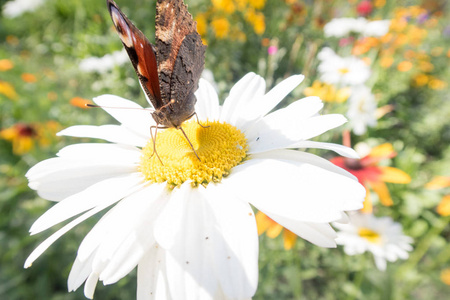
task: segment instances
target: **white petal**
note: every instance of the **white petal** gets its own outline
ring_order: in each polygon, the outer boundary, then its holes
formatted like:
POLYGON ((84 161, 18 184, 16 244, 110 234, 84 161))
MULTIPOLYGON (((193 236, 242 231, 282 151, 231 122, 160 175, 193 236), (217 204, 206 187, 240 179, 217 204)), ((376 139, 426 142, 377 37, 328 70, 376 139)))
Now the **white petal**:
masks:
POLYGON ((344 124, 347 120, 341 115, 327 115, 319 116, 303 119, 295 114, 295 110, 284 110, 285 113, 273 114, 269 115, 252 128, 252 132, 248 134, 248 139, 250 148, 249 153, 256 153, 275 149, 290 148, 298 142, 302 140, 306 140, 319 135, 329 130, 344 124))
POLYGON ((325 169, 308 162, 282 160, 276 159, 260 159, 254 158, 234 168, 232 174, 227 179, 227 183, 233 191, 237 191, 236 196, 251 203, 260 210, 270 214, 278 215, 290 219, 307 222, 322 223, 330 222, 340 219, 342 211, 360 209, 366 193, 365 188, 356 181, 347 177, 325 169))
POLYGON ((253 111, 255 116, 263 116, 270 112, 273 108, 277 105, 295 88, 303 81, 304 77, 303 75, 294 75, 287 78, 278 84, 273 88, 266 94, 265 94, 263 98, 252 106, 253 111))
POLYGON ((68 277, 68 288, 69 292, 74 291, 80 287, 86 280, 92 272, 92 267, 93 255, 91 255, 87 260, 83 261, 82 261, 77 257, 74 262, 68 277))
POLYGON ((36 234, 78 214, 98 206, 110 205, 116 202, 140 188, 139 185, 142 183, 143 179, 139 173, 127 175, 104 180, 89 187, 85 190, 71 196, 58 203, 48 210, 39 218, 35 222, 31 227, 30 232, 32 234, 36 234))
POLYGON ((98 274, 92 272, 86 281, 84 288, 84 295, 89 299, 93 299, 94 294, 95 290, 98 280, 98 274))
POLYGON ((123 176, 137 171, 136 165, 127 164, 99 163, 89 161, 82 161, 78 159, 52 158, 40 162, 30 169, 26 175, 29 181, 29 187, 37 191, 39 195, 43 198, 54 201, 59 201, 79 192, 94 184, 103 180, 119 176, 123 176))
POLYGON ((224 102, 221 113, 220 121, 229 123, 233 125, 240 113, 238 109, 250 101, 255 95, 255 93, 259 94, 261 97, 264 92, 264 80, 260 76, 253 73, 248 73, 240 80, 236 83, 230 91, 230 94, 224 102))
POLYGON ((267 152, 252 155, 253 158, 258 159, 274 159, 290 161, 301 163, 308 163, 343 176, 350 178, 356 181, 358 180, 355 176, 342 168, 335 165, 329 161, 319 156, 315 155, 311 153, 300 151, 294 150, 282 149, 280 150, 275 150, 267 152))
POLYGON ((182 225, 181 225, 186 214, 186 203, 192 189, 190 182, 186 182, 179 187, 174 189, 171 193, 171 195, 163 211, 160 213, 155 222, 154 233, 156 240, 161 247, 165 249, 171 249, 176 241, 177 237, 182 229, 182 225))
POLYGON ((24 267, 26 268, 30 267, 35 260, 50 246, 58 239, 67 232, 80 223, 102 210, 108 206, 99 206, 84 214, 67 224, 48 238, 41 243, 29 256, 25 262, 24 267))
POLYGON ((342 145, 331 143, 320 142, 312 141, 301 141, 292 145, 292 147, 299 148, 314 148, 331 150, 341 155, 346 157, 358 159, 360 157, 356 151, 351 148, 342 145))
MULTIPOLYGON (((147 214, 146 220, 153 221, 155 217, 160 211, 160 206, 165 203, 167 197, 164 185, 157 184, 153 184, 122 200, 102 218, 86 236, 80 245, 78 252, 78 256, 82 261, 88 259, 92 252, 96 251, 96 261, 100 260, 107 261, 111 259, 121 243, 134 228, 135 224, 143 221, 141 215, 147 214)), ((152 228, 148 228, 147 232, 148 238, 153 238, 152 232, 152 228)))
POLYGON ((165 273, 165 252, 166 251, 157 246, 153 246, 141 260, 138 265, 137 286, 137 300, 167 300, 172 299, 169 297, 167 277, 165 273))
POLYGON ((213 216, 208 206, 208 200, 204 198, 198 189, 193 189, 191 194, 184 198, 185 203, 184 215, 180 216, 182 220, 180 230, 178 230, 172 247, 167 252, 166 260, 167 274, 168 278, 170 278, 169 285, 173 299, 211 299, 218 287, 218 280, 214 273, 212 258, 212 231, 215 225, 213 216))
POLYGON ((108 113, 127 128, 139 133, 144 136, 149 137, 149 131, 151 126, 155 126, 156 124, 151 115, 152 110, 144 109, 139 105, 134 102, 122 98, 114 95, 103 95, 92 99, 96 104, 100 106, 108 113))
POLYGON ((70 159, 78 159, 88 161, 101 162, 124 163, 133 164, 139 162, 142 154, 139 148, 127 145, 99 143, 83 143, 79 144, 76 144, 65 147, 58 152, 57 156, 70 159))
POLYGON ((150 136, 150 128, 148 128, 148 134, 145 136, 136 133, 130 130, 123 126, 115 125, 104 125, 100 126, 82 125, 75 125, 77 126, 72 126, 61 131, 56 135, 61 136, 69 136, 76 137, 95 138, 102 139, 107 141, 116 143, 130 145, 139 147, 143 147, 147 144, 148 140, 148 136, 150 136))
POLYGON ((206 189, 199 188, 199 192, 203 193, 207 199, 216 220, 217 224, 213 229, 211 239, 213 243, 214 251, 214 265, 216 273, 220 280, 221 287, 225 295, 230 298, 235 298, 239 299, 252 297, 255 293, 258 281, 258 240, 255 217, 251 208, 246 202, 241 202, 228 193, 227 187, 210 183, 206 189))
POLYGON ((199 81, 199 88, 195 94, 197 98, 197 102, 195 106, 195 110, 200 120, 218 120, 220 115, 219 114, 219 101, 218 96, 214 88, 208 81, 201 78, 199 81))
POLYGON ((335 232, 329 224, 325 223, 314 223, 302 222, 295 220, 289 219, 271 214, 268 214, 269 217, 281 225, 286 228, 308 241, 321 247, 325 247, 332 248, 336 247, 335 239, 337 236, 335 232))

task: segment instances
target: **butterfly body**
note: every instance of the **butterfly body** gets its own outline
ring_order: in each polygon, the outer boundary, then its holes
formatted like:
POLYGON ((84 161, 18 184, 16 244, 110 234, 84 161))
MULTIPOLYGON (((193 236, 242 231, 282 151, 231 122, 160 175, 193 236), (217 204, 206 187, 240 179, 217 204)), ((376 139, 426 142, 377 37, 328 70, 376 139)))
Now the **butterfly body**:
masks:
POLYGON ((195 114, 195 108, 196 98, 194 94, 198 87, 198 82, 204 66, 204 58, 206 46, 202 43, 200 35, 196 32, 196 25, 182 0, 158 0, 156 6, 156 20, 155 45, 151 44, 145 36, 121 11, 115 2, 111 0, 107 0, 107 6, 116 29, 128 54, 139 79, 140 84, 148 100, 156 110, 151 114, 159 128, 174 128, 181 129, 181 124, 195 114))

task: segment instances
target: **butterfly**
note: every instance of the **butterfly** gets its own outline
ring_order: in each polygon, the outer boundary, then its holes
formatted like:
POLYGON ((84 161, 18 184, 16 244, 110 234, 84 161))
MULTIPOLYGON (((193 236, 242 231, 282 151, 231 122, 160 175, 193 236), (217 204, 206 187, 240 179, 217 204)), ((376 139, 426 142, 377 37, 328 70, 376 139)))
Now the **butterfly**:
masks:
POLYGON ((137 74, 139 81, 148 101, 152 104, 155 110, 151 115, 157 124, 150 129, 153 142, 154 152, 162 163, 156 151, 156 134, 158 128, 173 128, 180 129, 197 157, 200 160, 193 146, 181 126, 183 122, 195 115, 196 98, 194 94, 198 87, 198 82, 204 67, 206 46, 202 42, 201 38, 196 29, 196 24, 182 0, 157 0, 156 6, 155 37, 155 45, 151 44, 144 34, 130 21, 113 0, 107 0, 107 6, 117 32, 137 74), (155 138, 152 132, 153 127, 155 131, 155 138))

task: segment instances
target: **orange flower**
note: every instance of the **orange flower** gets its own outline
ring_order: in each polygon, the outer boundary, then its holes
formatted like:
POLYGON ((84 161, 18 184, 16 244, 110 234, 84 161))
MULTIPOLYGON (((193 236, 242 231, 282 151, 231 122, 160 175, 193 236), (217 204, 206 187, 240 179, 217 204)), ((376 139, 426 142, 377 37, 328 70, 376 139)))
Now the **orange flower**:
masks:
POLYGON ((11 60, 7 59, 0 59, 0 71, 7 71, 13 68, 14 66, 11 60))
POLYGON ((37 80, 36 76, 30 73, 23 73, 21 76, 22 80, 28 83, 33 83, 37 81, 37 80))
POLYGON ((402 170, 392 167, 384 166, 380 166, 379 161, 392 158, 396 156, 393 146, 389 143, 385 143, 372 149, 369 154, 358 160, 344 157, 336 157, 329 160, 336 165, 346 170, 358 178, 359 182, 365 186, 367 191, 366 197, 362 211, 368 213, 372 213, 372 202, 370 198, 369 188, 371 188, 379 197, 381 203, 386 206, 392 206, 393 202, 386 184, 386 182, 393 183, 406 184, 410 182, 411 180, 410 176, 402 170))
POLYGON ((441 189, 441 188, 450 187, 450 177, 444 176, 434 176, 432 180, 425 185, 425 188, 432 190, 441 189))
POLYGON ((93 104, 91 100, 86 99, 79 97, 75 97, 70 100, 70 104, 73 106, 85 109, 87 108, 87 104, 93 104))
POLYGON ((259 211, 256 215, 256 219, 258 231, 258 234, 261 235, 264 233, 270 238, 275 238, 280 235, 281 232, 283 232, 284 244, 284 249, 288 250, 292 249, 297 239, 297 235, 282 226, 263 213, 259 211))
POLYGON ((444 217, 449 216, 450 216, 450 195, 445 195, 441 200, 441 201, 436 208, 437 213, 444 217))
POLYGON ((401 72, 406 72, 412 69, 413 65, 410 61, 403 61, 401 62, 397 65, 397 69, 401 72))

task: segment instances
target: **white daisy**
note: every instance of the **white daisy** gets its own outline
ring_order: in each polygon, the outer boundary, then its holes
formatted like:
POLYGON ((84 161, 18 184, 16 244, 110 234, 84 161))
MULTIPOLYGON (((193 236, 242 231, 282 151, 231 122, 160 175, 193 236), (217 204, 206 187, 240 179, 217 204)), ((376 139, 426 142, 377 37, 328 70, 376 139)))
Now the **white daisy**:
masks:
POLYGON ((329 84, 336 84, 345 86, 350 84, 350 86, 363 84, 368 80, 371 74, 371 71, 364 61, 354 56, 345 57, 341 57, 334 52, 331 48, 325 47, 318 53, 318 59, 321 61, 318 67, 321 80, 329 84))
POLYGON ((12 0, 14 1, 9 1, 4 4, 3 9, 3 16, 7 17, 8 18, 14 18, 19 16, 26 12, 30 12, 34 11, 42 5, 45 1, 46 0, 12 0))
POLYGON ((357 135, 362 135, 367 131, 367 127, 372 127, 376 126, 377 122, 376 113, 377 108, 377 104, 374 96, 368 87, 362 85, 353 88, 350 97, 348 101, 349 105, 347 116, 349 119, 349 125, 352 129, 353 132, 357 135))
POLYGON ((390 20, 383 20, 369 21, 366 19, 361 17, 359 18, 337 18, 333 19, 324 26, 324 32, 326 37, 335 37, 340 38, 345 37, 351 34, 351 33, 360 34, 367 37, 379 37, 385 35, 389 30, 390 20))
POLYGON ((105 73, 115 67, 123 64, 129 62, 129 58, 125 50, 117 51, 110 54, 107 54, 101 57, 89 57, 82 60, 79 64, 79 69, 84 72, 92 72, 105 73))
POLYGON ((395 222, 389 217, 382 217, 378 218, 370 214, 362 214, 360 213, 350 216, 350 224, 332 224, 339 229, 336 241, 339 245, 343 245, 345 253, 349 255, 354 255, 361 254, 367 251, 371 252, 374 256, 376 267, 383 272, 386 268, 387 261, 394 262, 398 259, 407 259, 409 256, 408 251, 412 250, 411 242, 413 242, 412 238, 403 234, 401 224, 395 222))
POLYGON ((25 266, 29 267, 53 242, 76 225, 100 211, 113 206, 87 235, 81 244, 68 281, 69 290, 73 291, 85 282, 85 296, 92 298, 98 279, 105 284, 115 283, 137 266, 138 270, 138 299, 240 299, 252 297, 256 290, 258 279, 258 235, 251 204, 285 227, 309 241, 323 247, 335 247, 335 232, 328 223, 346 219, 344 211, 361 209, 365 190, 352 175, 326 160, 312 154, 287 148, 316 148, 329 149, 350 157, 357 157, 354 151, 341 145, 307 141, 326 131, 341 125, 346 121, 342 115, 318 115, 323 105, 318 97, 309 97, 295 102, 285 108, 268 113, 304 79, 301 75, 289 77, 265 94, 265 81, 260 77, 250 72, 236 84, 221 108, 215 90, 207 81, 201 80, 197 95, 196 112, 204 129, 194 120, 183 123, 183 127, 202 162, 200 162, 179 130, 175 129, 158 130, 156 149, 164 165, 153 155, 153 143, 148 129, 155 124, 148 111, 133 102, 111 95, 105 95, 94 99, 95 104, 123 109, 103 108, 122 125, 74 126, 63 130, 60 135, 106 139, 110 144, 100 143, 75 144, 64 148, 55 157, 36 164, 27 174, 30 187, 36 190, 41 197, 58 202, 34 223, 30 233, 35 234, 70 218, 76 217, 41 244, 27 259, 25 266))

